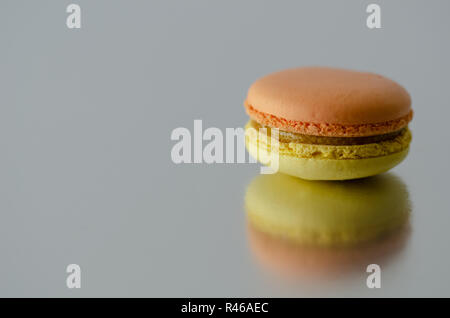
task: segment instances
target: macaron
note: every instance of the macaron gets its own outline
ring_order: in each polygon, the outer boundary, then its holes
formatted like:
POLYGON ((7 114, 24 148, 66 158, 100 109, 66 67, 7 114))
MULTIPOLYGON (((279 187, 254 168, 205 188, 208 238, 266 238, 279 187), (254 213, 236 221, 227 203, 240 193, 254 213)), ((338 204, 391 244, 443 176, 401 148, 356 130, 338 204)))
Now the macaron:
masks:
POLYGON ((410 95, 401 85, 385 77, 372 73, 325 67, 306 67, 285 70, 262 77, 250 86, 244 105, 250 118, 245 129, 260 132, 246 135, 246 146, 250 154, 264 164, 270 164, 276 154, 277 161, 277 169, 283 173, 309 180, 342 180, 362 178, 385 172, 397 165, 407 156, 411 139, 411 133, 407 126, 413 116, 410 95), (273 147, 273 136, 276 136, 277 146, 273 147))

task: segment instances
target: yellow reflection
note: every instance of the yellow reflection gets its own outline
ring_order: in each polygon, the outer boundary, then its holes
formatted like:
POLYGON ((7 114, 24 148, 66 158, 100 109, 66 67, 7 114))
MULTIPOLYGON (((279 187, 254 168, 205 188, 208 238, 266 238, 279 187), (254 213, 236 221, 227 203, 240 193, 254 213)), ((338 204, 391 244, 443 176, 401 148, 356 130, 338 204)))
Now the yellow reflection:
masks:
POLYGON ((330 181, 307 181, 281 174, 260 175, 253 180, 248 187, 245 199, 246 208, 249 225, 248 232, 250 245, 257 258, 265 264, 286 273, 297 272, 316 272, 341 270, 345 267, 360 266, 366 262, 375 263, 383 257, 391 254, 402 246, 408 233, 406 224, 410 213, 410 204, 406 187, 400 179, 391 174, 384 174, 369 178, 342 182, 330 181))

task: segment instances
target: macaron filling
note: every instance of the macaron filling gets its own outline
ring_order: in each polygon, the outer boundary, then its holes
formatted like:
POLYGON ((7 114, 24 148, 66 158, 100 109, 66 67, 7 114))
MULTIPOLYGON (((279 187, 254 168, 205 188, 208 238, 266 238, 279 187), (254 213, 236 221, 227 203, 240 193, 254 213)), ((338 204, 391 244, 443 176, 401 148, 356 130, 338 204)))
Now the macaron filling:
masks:
MULTIPOLYGON (((279 131, 279 142, 296 142, 310 144, 333 145, 358 145, 372 143, 376 143, 382 141, 391 140, 400 135, 404 133, 407 128, 405 127, 398 130, 390 133, 378 135, 358 137, 334 137, 322 136, 308 135, 280 130, 279 131)), ((253 120, 250 119, 249 126, 257 130, 264 128, 268 129, 268 133, 270 134, 270 127, 264 126, 253 120)))
MULTIPOLYGON (((297 139, 292 139, 291 135, 286 136, 284 132, 280 131, 278 149, 274 149, 281 155, 285 155, 302 158, 327 159, 358 159, 379 157, 389 155, 406 150, 409 146, 412 136, 408 128, 406 127, 394 133, 387 134, 380 140, 376 142, 370 142, 363 144, 329 144, 329 137, 320 137, 313 140, 316 143, 308 143, 308 137, 297 135, 293 135, 297 139), (303 137, 304 140, 300 141, 303 137)), ((252 145, 267 152, 274 151, 270 144, 270 129, 267 129, 267 136, 257 134, 247 134, 247 144, 252 145)), ((252 128, 258 131, 262 126, 251 119, 245 127, 246 129, 252 128)), ((348 137, 342 139, 352 139, 348 137)))

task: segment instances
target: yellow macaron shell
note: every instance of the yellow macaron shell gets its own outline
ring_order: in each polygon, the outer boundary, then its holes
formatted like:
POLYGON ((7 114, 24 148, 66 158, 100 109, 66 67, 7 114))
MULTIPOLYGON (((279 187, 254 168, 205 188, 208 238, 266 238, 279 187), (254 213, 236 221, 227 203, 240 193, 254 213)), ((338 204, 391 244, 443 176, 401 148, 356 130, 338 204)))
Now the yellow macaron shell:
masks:
POLYGON ((409 214, 410 208, 407 191, 404 184, 396 177, 390 174, 382 175, 370 178, 343 182, 324 181, 312 182, 281 174, 257 176, 248 186, 245 199, 245 204, 249 222, 256 228, 262 232, 298 243, 325 246, 344 246, 353 245, 375 239, 405 224, 409 214))

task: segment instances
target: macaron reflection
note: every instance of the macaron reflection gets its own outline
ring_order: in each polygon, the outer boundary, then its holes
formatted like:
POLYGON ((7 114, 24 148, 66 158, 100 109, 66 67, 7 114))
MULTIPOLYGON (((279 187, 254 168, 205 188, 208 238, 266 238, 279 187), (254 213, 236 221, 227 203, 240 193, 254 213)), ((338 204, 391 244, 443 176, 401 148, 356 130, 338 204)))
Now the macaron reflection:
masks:
POLYGON ((408 220, 410 212, 410 204, 406 187, 400 179, 391 174, 385 174, 369 178, 344 182, 322 181, 311 182, 281 174, 257 176, 248 187, 245 199, 248 222, 248 232, 250 246, 258 260, 274 269, 278 269, 285 274, 335 273, 354 267, 362 268, 368 264, 376 262, 398 250, 403 246, 409 233, 408 220))

